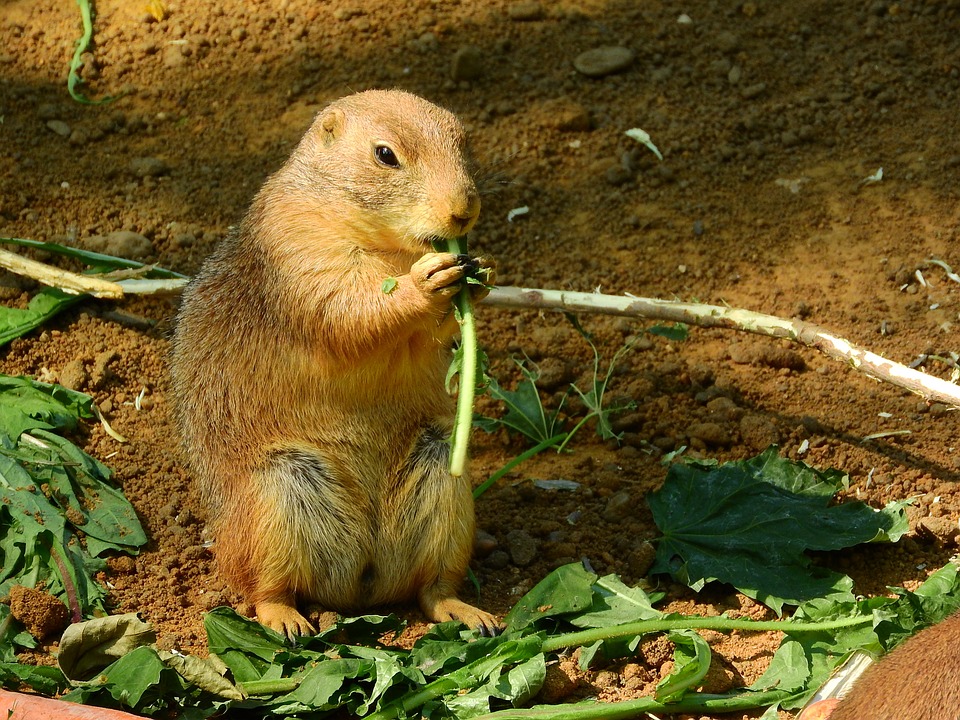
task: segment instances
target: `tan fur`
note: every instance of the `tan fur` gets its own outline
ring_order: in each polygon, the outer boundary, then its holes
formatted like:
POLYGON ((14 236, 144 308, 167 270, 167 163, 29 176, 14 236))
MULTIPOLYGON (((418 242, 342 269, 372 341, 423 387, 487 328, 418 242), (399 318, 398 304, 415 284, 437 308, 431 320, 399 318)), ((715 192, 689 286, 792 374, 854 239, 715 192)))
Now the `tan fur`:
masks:
POLYGON ((459 236, 473 226, 480 204, 469 168, 461 126, 453 115, 415 96, 397 91, 370 91, 342 98, 322 111, 282 169, 267 179, 238 230, 220 245, 185 292, 175 335, 172 365, 173 394, 185 451, 210 513, 220 571, 255 605, 261 622, 292 635, 312 629, 295 608, 298 598, 344 612, 416 596, 431 620, 457 619, 493 630, 494 618, 455 599, 455 590, 466 570, 475 531, 469 479, 453 480, 447 471, 446 438, 452 422, 452 400, 443 388, 450 342, 457 327, 449 306, 465 272, 452 254, 431 252, 430 238, 459 236), (377 144, 390 146, 402 167, 388 167, 375 158, 377 144), (380 289, 388 276, 399 280, 392 294, 380 289))
POLYGON ((857 682, 847 697, 841 701, 829 716, 830 720, 960 720, 960 612, 912 637, 867 671, 857 682))

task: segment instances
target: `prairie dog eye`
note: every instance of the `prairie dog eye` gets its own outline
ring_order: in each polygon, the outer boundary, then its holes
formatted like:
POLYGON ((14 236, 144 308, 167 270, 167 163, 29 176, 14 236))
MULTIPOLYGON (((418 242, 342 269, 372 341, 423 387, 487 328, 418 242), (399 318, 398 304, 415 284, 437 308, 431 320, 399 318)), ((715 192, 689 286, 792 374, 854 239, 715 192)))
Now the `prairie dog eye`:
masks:
POLYGON ((382 165, 393 168, 400 168, 400 162, 393 150, 389 146, 382 144, 377 144, 374 149, 374 154, 377 161, 382 165))

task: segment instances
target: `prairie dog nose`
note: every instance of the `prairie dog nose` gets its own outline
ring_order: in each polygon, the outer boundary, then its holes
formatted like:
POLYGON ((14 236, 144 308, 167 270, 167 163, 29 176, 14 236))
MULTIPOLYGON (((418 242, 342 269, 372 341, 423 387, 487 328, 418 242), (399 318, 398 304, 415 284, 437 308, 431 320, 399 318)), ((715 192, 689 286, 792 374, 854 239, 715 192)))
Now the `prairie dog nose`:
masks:
POLYGON ((476 190, 471 188, 455 201, 451 214, 451 223, 461 234, 467 232, 474 224, 479 214, 480 208, 480 199, 476 190))

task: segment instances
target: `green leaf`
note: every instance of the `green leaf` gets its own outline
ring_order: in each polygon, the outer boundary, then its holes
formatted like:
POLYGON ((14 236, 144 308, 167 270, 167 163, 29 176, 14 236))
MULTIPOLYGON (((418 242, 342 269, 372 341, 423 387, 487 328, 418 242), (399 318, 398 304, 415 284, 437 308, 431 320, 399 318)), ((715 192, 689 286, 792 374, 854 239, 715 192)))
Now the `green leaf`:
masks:
POLYGON ((587 332, 575 315, 566 312, 566 317, 590 346, 594 356, 593 375, 590 387, 586 390, 582 390, 576 385, 571 386, 577 393, 589 412, 569 434, 561 449, 585 423, 592 419, 596 422, 597 434, 605 440, 620 440, 623 434, 613 432, 611 420, 614 414, 636 407, 633 401, 621 405, 609 407, 604 405, 604 397, 610 380, 621 357, 632 348, 633 342, 628 343, 619 348, 610 361, 602 379, 600 375, 600 354, 591 334, 587 332))
POLYGON ((46 484, 46 493, 51 502, 63 512, 72 526, 85 534, 87 550, 94 558, 109 550, 134 551, 147 542, 147 537, 134 510, 121 491, 107 484, 112 474, 107 467, 81 450, 64 438, 39 429, 31 433, 39 443, 22 443, 18 460, 33 467, 32 478, 37 482, 46 484))
POLYGON ((79 260, 92 267, 112 270, 127 269, 144 269, 147 277, 188 279, 188 276, 174 271, 137 261, 50 242, 19 238, 0 237, 0 243, 10 244, 18 246, 38 249, 50 253, 79 260))
POLYGON ((789 635, 784 639, 763 676, 752 685, 751 689, 760 691, 776 688, 790 693, 790 697, 783 700, 782 706, 788 710, 803 707, 839 664, 855 651, 862 651, 876 657, 926 627, 942 620, 960 606, 960 578, 956 564, 949 563, 932 575, 914 593, 901 588, 891 588, 898 596, 869 598, 858 600, 850 593, 841 593, 809 601, 798 607, 792 619, 796 621, 827 621, 860 617, 871 618, 873 622, 824 632, 789 635))
POLYGON ((543 619, 583 611, 593 606, 593 585, 597 579, 596 575, 587 571, 579 564, 569 564, 556 569, 533 588, 517 603, 504 619, 508 632, 516 632, 524 629, 543 619))
POLYGON ((388 295, 392 294, 396 289, 398 285, 398 280, 393 277, 389 277, 384 279, 381 286, 381 292, 388 295))
POLYGON ((689 334, 689 327, 682 323, 675 323, 672 325, 655 325, 646 329, 645 332, 662 337, 672 341, 678 342, 686 340, 689 334))
POLYGON ((501 426, 526 437, 534 444, 544 442, 558 433, 561 425, 560 414, 563 404, 563 400, 555 411, 549 411, 543 406, 536 383, 539 378, 539 372, 526 366, 523 361, 515 361, 521 372, 522 377, 514 391, 504 390, 495 379, 489 378, 487 392, 491 397, 503 403, 506 409, 502 417, 497 419, 481 418, 477 424, 483 429, 489 432, 501 426))
POLYGON ((806 550, 836 550, 878 540, 896 540, 908 529, 903 503, 892 503, 879 512, 858 501, 831 506, 829 501, 841 482, 838 472, 819 472, 803 464, 778 457, 772 448, 754 459, 707 468, 693 464, 673 464, 661 489, 649 495, 650 508, 663 535, 657 542, 657 558, 652 572, 667 572, 696 590, 715 580, 733 585, 743 593, 768 605, 779 613, 784 603, 799 604, 806 600, 849 589, 852 582, 843 575, 812 565, 806 550))
POLYGON ((272 661, 278 652, 285 649, 285 639, 282 635, 251 620, 242 617, 230 608, 220 607, 212 610, 204 616, 204 625, 208 638, 208 650, 222 659, 226 665, 236 672, 228 658, 228 651, 240 651, 268 662, 272 661))
POLYGON ((41 290, 30 300, 26 309, 0 307, 0 347, 19 337, 23 336, 60 312, 87 297, 82 295, 72 295, 55 288, 48 287, 41 290))
POLYGON ((503 668, 498 668, 486 683, 470 692, 456 695, 443 701, 444 707, 459 719, 472 718, 491 711, 491 698, 509 702, 512 707, 518 707, 533 698, 541 689, 546 677, 546 666, 543 654, 538 654, 503 673, 503 668))
POLYGON ((438 676, 450 670, 472 662, 492 652, 500 644, 500 639, 495 637, 475 639, 475 631, 463 631, 461 623, 452 621, 437 624, 416 642, 410 654, 410 664, 424 675, 429 677, 438 676))
POLYGON ((708 672, 712 655, 709 645, 695 630, 681 630, 668 633, 668 637, 675 645, 673 670, 658 683, 655 692, 655 698, 661 702, 668 703, 678 701, 689 689, 698 685, 708 672))
POLYGON ((49 696, 58 695, 68 688, 69 684, 57 667, 28 665, 12 662, 0 662, 0 686, 13 690, 20 690, 25 686, 41 694, 49 696))
POLYGON ((28 633, 23 630, 21 624, 12 618, 9 605, 0 603, 0 663, 16 663, 17 659, 15 648, 19 647, 31 649, 37 646, 36 640, 28 633))
POLYGON ((64 601, 74 613, 84 617, 104 611, 105 590, 93 578, 105 565, 98 557, 107 551, 134 552, 148 540, 132 506, 110 482, 111 470, 53 431, 76 429, 80 420, 95 417, 90 396, 25 378, 0 375, 0 554, 0 594, 5 594, 14 583, 34 588, 42 583, 48 592, 64 601))
POLYGON ((112 697, 123 705, 137 709, 146 693, 160 684, 161 672, 173 673, 166 668, 153 647, 141 646, 124 655, 103 671, 99 684, 108 690, 112 697))
POLYGON ((590 586, 593 593, 593 602, 588 610, 567 620, 576 627, 586 628, 609 627, 637 621, 662 617, 663 613, 653 608, 653 604, 664 597, 664 593, 660 592, 649 595, 640 588, 627 586, 615 575, 611 574, 600 578, 590 586))
POLYGON ((330 659, 322 661, 306 672, 297 689, 270 703, 276 706, 277 713, 288 714, 311 711, 315 712, 333 709, 341 705, 343 701, 339 696, 347 680, 370 675, 373 669, 373 663, 354 659, 330 659))
POLYGON ((12 442, 18 440, 23 432, 35 429, 74 431, 78 425, 78 419, 95 419, 90 396, 56 385, 43 383, 24 377, 0 375, 0 433, 7 435, 12 442))

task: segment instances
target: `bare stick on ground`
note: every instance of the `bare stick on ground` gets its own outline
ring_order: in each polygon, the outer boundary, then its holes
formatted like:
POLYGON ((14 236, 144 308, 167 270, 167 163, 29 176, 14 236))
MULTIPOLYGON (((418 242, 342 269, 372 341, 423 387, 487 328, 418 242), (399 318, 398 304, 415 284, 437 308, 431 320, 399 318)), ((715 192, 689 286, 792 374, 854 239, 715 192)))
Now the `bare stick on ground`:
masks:
POLYGON ((107 299, 121 299, 125 291, 116 283, 93 276, 85 276, 48 265, 9 251, 0 249, 0 266, 14 273, 28 277, 46 285, 59 288, 70 294, 89 294, 95 297, 107 299))
POLYGON ((734 329, 777 338, 785 338, 818 350, 830 357, 847 362, 853 368, 873 378, 911 391, 930 401, 960 407, 960 386, 942 379, 912 369, 857 346, 829 331, 812 323, 778 317, 736 308, 644 298, 512 287, 499 287, 491 291, 483 304, 505 308, 545 309, 578 313, 593 313, 641 318, 658 321, 679 322, 697 326, 734 329))

